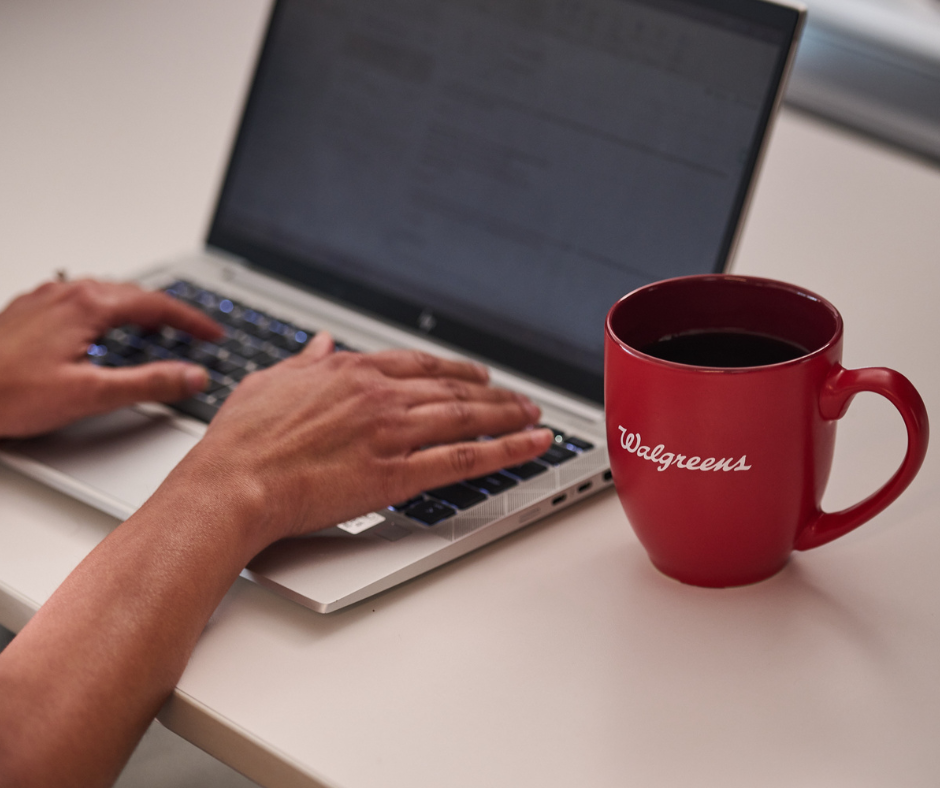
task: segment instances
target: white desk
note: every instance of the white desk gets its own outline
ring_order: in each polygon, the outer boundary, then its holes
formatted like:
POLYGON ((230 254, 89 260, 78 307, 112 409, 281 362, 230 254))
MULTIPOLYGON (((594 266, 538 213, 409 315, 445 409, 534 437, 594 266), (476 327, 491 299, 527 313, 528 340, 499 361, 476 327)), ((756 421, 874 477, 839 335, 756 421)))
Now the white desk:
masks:
MULTIPOLYGON (((940 491, 935 447, 916 482, 894 507, 856 533, 812 553, 798 555, 780 575, 760 585, 732 591, 703 591, 669 581, 652 570, 611 493, 602 496, 351 610, 324 618, 240 580, 217 612, 161 718, 167 726, 268 786, 327 785, 349 788, 469 786, 698 786, 732 788, 936 786, 940 779, 940 491)), ((31 286, 60 267, 122 277, 162 256, 199 244, 266 12, 261 0, 195 0, 141 4, 88 0, 82 3, 5 3, 0 9, 0 299, 31 286)), ((785 114, 776 130, 736 270, 795 280, 830 297, 847 317, 846 363, 893 365, 915 381, 935 418, 939 414, 940 172, 792 114, 785 114)), ((3 469, 0 473, 0 623, 18 629, 115 521, 3 469)), ((904 449, 900 419, 877 397, 859 397, 843 425, 828 502, 833 507, 859 499, 889 475, 904 449)))

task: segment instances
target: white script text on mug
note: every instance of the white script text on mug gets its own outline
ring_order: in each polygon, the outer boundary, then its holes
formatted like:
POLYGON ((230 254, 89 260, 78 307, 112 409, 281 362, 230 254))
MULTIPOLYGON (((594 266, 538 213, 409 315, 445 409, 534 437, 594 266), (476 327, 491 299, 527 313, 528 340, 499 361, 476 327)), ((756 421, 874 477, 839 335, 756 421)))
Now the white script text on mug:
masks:
POLYGON ((733 458, 724 458, 718 459, 711 457, 703 460, 697 456, 688 457, 684 455, 665 451, 664 444, 658 444, 654 447, 642 445, 639 433, 628 432, 625 427, 619 426, 621 433, 621 447, 639 457, 658 464, 657 470, 661 472, 672 466, 686 470, 713 471, 745 471, 750 470, 752 466, 746 464, 746 455, 742 455, 736 462, 733 458))

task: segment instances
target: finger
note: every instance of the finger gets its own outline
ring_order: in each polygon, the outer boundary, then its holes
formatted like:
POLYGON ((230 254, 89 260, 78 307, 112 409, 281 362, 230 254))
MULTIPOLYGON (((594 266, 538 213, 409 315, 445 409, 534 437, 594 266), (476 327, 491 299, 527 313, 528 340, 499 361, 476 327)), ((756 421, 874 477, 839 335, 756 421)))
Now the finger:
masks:
POLYGON ((307 363, 319 361, 333 353, 334 349, 334 341, 329 332, 324 331, 320 331, 312 338, 308 344, 299 355, 294 357, 307 363))
POLYGON ((205 369, 196 365, 179 362, 154 362, 133 367, 121 368, 106 368, 87 365, 83 369, 88 378, 84 383, 91 399, 89 406, 96 412, 104 412, 136 403, 148 401, 173 402, 187 398, 205 389, 208 382, 208 375, 205 369))
POLYGON ((515 399, 509 402, 498 403, 453 401, 432 403, 411 409, 404 431, 404 437, 410 446, 424 446, 448 443, 476 438, 483 435, 496 436, 517 431, 537 423, 540 416, 540 410, 530 402, 515 399))
POLYGON ((468 401, 502 403, 532 403, 526 397, 515 392, 481 383, 450 378, 426 379, 418 378, 402 381, 404 395, 403 400, 409 407, 413 407, 435 402, 452 401, 468 401))
POLYGON ((135 285, 123 284, 97 283, 102 288, 103 316, 110 326, 114 326, 129 323, 151 328, 163 325, 171 326, 201 339, 210 340, 219 338, 224 332, 221 326, 199 310, 164 293, 144 290, 135 285))
POLYGON ((403 378, 423 377, 430 378, 440 377, 458 379, 482 383, 488 382, 489 378, 488 370, 484 366, 473 363, 445 359, 425 352, 406 350, 393 350, 372 354, 371 360, 379 370, 390 377, 403 378))
POLYGON ((477 441, 438 446, 415 452, 408 459, 405 464, 409 480, 421 481, 419 489, 428 489, 491 473, 504 468, 523 463, 547 451, 554 437, 550 430, 536 429, 515 433, 488 441, 477 441))

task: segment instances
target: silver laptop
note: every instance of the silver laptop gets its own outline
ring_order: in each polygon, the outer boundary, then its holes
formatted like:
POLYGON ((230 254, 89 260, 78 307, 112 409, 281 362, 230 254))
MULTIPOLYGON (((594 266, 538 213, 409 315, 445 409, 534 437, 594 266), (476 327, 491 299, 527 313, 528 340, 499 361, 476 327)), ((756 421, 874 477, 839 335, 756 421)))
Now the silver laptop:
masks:
POLYGON ((334 611, 400 583, 609 486, 603 415, 603 332, 605 313, 619 296, 654 279, 724 270, 732 253, 769 125, 776 110, 803 18, 802 8, 751 0, 280 0, 275 5, 205 250, 162 265, 138 279, 204 309, 228 327, 222 343, 193 343, 171 330, 148 334, 130 325, 116 329, 88 348, 91 362, 118 365, 175 357, 196 359, 211 371, 210 390, 176 406, 144 405, 86 421, 41 439, 3 444, 4 462, 122 519, 138 508, 205 431, 206 423, 243 376, 299 351, 316 331, 327 330, 345 347, 363 352, 406 346, 487 363, 495 383, 521 391, 539 404, 557 439, 547 454, 532 462, 439 489, 308 537, 276 543, 246 569, 249 578, 319 612, 334 611))

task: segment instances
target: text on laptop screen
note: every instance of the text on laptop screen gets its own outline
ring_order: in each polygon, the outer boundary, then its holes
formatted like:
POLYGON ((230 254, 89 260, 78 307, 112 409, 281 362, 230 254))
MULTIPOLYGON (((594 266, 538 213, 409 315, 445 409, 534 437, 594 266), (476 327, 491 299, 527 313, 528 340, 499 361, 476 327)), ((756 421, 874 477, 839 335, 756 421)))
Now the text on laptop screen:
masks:
POLYGON ((284 0, 277 5, 208 242, 267 269, 596 401, 601 401, 604 316, 617 298, 640 285, 667 277, 721 270, 729 251, 793 35, 797 14, 790 9, 744 0, 698 3, 612 0, 284 0))

